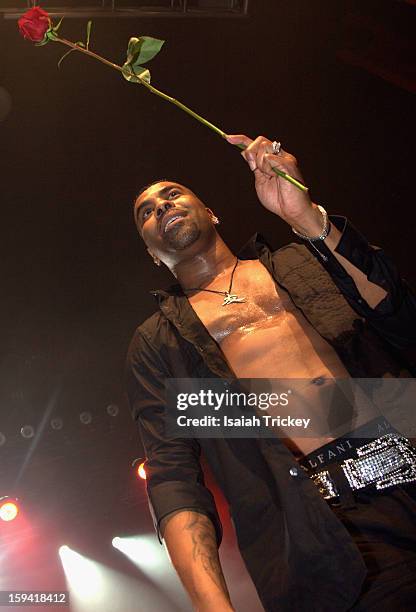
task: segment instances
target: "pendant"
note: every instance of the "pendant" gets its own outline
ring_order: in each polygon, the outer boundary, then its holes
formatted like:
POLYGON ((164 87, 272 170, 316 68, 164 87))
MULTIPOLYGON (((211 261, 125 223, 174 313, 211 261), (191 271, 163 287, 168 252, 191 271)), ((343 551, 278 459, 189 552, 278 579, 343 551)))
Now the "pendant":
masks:
POLYGON ((226 292, 226 295, 222 304, 222 306, 228 305, 234 303, 241 303, 245 302, 245 298, 243 297, 239 297, 235 294, 233 294, 226 292))

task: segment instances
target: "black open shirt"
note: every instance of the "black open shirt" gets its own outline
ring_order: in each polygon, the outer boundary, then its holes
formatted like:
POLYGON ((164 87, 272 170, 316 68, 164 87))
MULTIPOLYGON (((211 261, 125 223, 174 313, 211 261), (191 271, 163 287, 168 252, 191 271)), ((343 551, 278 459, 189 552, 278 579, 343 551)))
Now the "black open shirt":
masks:
MULTIPOLYGON (((135 331, 128 351, 126 382, 128 396, 133 416, 138 425, 146 456, 147 489, 150 508, 158 535, 161 520, 175 510, 188 508, 208 515, 214 524, 219 546, 222 535, 222 528, 213 497, 205 485, 199 458, 202 451, 227 500, 242 556, 266 610, 328 611, 347 610, 358 596, 366 571, 361 556, 346 530, 305 473, 299 469, 294 457, 280 439, 182 439, 166 437, 164 430, 165 382, 167 378, 217 377, 229 380, 234 377, 219 346, 204 327, 179 286, 175 285, 168 290, 153 292, 160 308, 135 331)), ((383 250, 373 246, 343 217, 330 215, 330 220, 343 233, 336 250, 364 273, 368 279, 384 288, 389 293, 374 310, 363 300, 351 278, 323 242, 314 243, 328 259, 323 260, 309 244, 291 243, 273 253, 260 235, 255 235, 237 256, 242 259, 259 258, 277 283, 279 291, 287 291, 294 304, 322 336, 331 344, 352 377, 414 376, 416 369, 416 299, 390 259, 383 250)))

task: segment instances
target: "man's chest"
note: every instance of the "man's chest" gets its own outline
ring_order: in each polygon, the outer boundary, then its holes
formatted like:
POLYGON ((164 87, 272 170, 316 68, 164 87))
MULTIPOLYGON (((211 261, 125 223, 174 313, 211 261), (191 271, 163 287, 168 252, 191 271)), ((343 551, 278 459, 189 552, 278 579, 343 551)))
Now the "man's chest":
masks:
POLYGON ((240 262, 236 270, 231 288, 230 293, 242 301, 228 301, 225 294, 229 288, 229 279, 218 279, 207 287, 211 291, 218 291, 223 293, 213 293, 206 291, 201 291, 189 299, 191 306, 212 337, 219 343, 229 336, 235 333, 252 334, 259 325, 269 326, 286 312, 295 309, 287 292, 281 289, 278 293, 275 282, 268 271, 259 260, 250 260, 240 262))
MULTIPOLYGON (((238 378, 298 378, 303 379, 320 377, 329 378, 348 375, 332 347, 318 332, 299 309, 295 306, 286 290, 276 283, 261 261, 242 262, 239 274, 233 283, 232 293, 245 300, 223 306, 223 295, 201 291, 189 300, 193 309, 209 333, 219 345, 228 363, 238 378)), ((208 288, 214 291, 226 290, 224 281, 211 284, 208 288)))

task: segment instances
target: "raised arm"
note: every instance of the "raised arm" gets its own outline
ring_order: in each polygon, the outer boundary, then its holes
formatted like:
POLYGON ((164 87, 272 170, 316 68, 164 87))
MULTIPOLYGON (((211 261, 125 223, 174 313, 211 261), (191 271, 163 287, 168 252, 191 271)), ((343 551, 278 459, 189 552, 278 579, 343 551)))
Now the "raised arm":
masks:
MULTIPOLYGON (((267 139, 260 136, 253 141, 244 135, 227 137, 230 142, 243 144, 247 147, 242 154, 254 174, 256 191, 261 204, 268 210, 277 215, 303 235, 314 237, 319 236, 323 229, 323 217, 317 205, 311 201, 309 194, 300 190, 274 173, 273 168, 284 171, 303 183, 303 179, 294 156, 281 148, 274 154, 272 150, 273 144, 267 139)), ((325 241, 326 246, 334 255, 341 265, 354 281, 361 296, 373 309, 387 296, 387 291, 382 287, 368 280, 365 274, 351 262, 335 250, 341 238, 341 233, 335 225, 331 224, 331 230, 325 241)))
MULTIPOLYGON (((416 297, 384 250, 372 245, 349 223, 345 217, 330 215, 330 231, 325 239, 312 242, 305 240, 304 244, 330 274, 335 283, 357 313, 367 319, 382 337, 398 349, 406 352, 406 356, 416 367, 416 297)), ((254 175, 257 195, 262 205, 304 235, 312 237, 320 236, 323 228, 323 216, 317 205, 311 201, 308 193, 303 192, 275 174, 273 168, 277 168, 303 182, 295 157, 283 149, 273 154, 273 146, 269 139, 260 136, 253 141, 245 135, 227 136, 227 140, 234 144, 242 143, 246 148, 242 153, 254 175)))

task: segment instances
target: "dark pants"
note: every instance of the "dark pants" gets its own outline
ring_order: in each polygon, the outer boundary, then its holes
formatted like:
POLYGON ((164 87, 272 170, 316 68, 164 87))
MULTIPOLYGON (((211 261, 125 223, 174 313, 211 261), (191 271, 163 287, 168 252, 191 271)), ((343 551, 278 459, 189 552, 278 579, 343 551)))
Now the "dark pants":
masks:
POLYGON ((368 573, 359 598, 351 610, 356 611, 405 611, 416 610, 416 485, 396 486, 385 492, 366 492, 354 493, 354 503, 342 503, 332 506, 333 510, 348 530, 360 551, 367 567, 368 573))
MULTIPOLYGON (((350 610, 356 612, 386 611, 391 612, 416 610, 416 484, 407 484, 393 487, 383 491, 370 490, 358 492, 352 492, 346 489, 335 502, 329 501, 334 512, 342 522, 351 535, 362 555, 368 571, 360 596, 354 605, 350 610)), ((315 452, 300 461, 305 466, 309 459, 309 472, 311 460, 317 461, 315 452)), ((325 459, 328 453, 324 453, 327 446, 317 450, 325 459)), ((330 464, 318 468, 331 469, 330 464)), ((361 440, 353 445, 359 445, 367 441, 361 440)), ((355 456, 352 449, 347 455, 355 456)))

